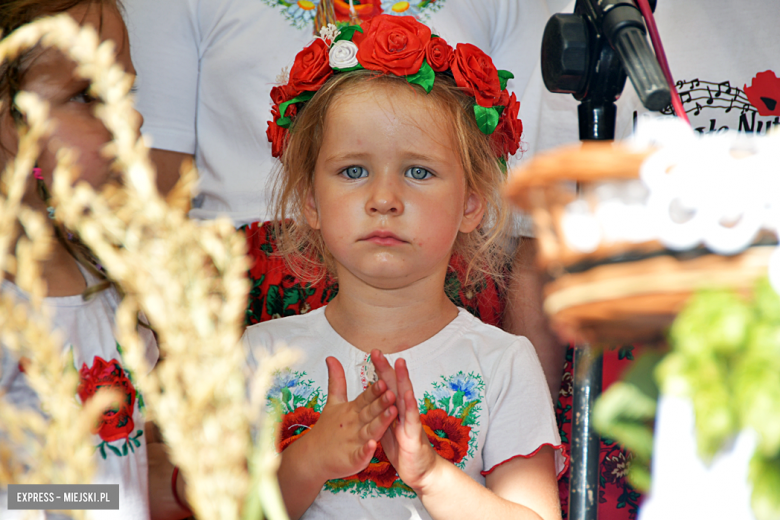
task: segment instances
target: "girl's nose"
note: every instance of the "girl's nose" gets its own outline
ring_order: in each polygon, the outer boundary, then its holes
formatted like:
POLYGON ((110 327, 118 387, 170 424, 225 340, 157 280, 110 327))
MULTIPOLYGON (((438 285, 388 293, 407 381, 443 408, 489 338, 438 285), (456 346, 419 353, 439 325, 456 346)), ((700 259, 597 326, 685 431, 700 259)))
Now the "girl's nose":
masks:
POLYGON ((134 106, 133 111, 137 116, 137 125, 135 129, 136 131, 136 135, 140 135, 140 131, 144 121, 144 120, 143 116, 134 106))
POLYGON ((386 176, 379 174, 371 185, 372 191, 366 205, 366 212, 370 215, 399 215, 403 213, 404 207, 400 193, 400 186, 398 186, 398 181, 390 176, 386 176))

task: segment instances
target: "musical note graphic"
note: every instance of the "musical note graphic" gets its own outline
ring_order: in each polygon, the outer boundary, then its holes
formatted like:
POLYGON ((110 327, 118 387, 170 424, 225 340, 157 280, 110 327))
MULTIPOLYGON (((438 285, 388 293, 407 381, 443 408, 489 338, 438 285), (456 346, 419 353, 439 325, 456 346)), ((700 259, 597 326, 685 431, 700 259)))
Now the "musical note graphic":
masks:
MULTIPOLYGON (((682 103, 687 106, 685 111, 695 116, 700 115, 703 109, 722 109, 726 114, 737 108, 743 114, 756 111, 748 99, 744 91, 737 87, 731 85, 730 81, 716 82, 704 81, 697 78, 690 80, 677 80, 676 83, 682 103)), ((672 109, 668 108, 661 112, 671 115, 672 109)))

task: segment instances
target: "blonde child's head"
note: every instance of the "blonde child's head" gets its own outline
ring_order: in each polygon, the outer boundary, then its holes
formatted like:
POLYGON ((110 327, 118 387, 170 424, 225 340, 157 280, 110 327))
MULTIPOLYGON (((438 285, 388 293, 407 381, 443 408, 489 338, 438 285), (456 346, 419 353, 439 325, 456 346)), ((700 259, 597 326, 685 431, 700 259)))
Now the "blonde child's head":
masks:
MULTIPOLYGON (((330 74, 317 86, 312 96, 303 91, 304 102, 294 102, 300 90, 301 63, 305 63, 309 72, 314 66, 311 51, 307 57, 305 52, 324 40, 319 40, 296 57, 288 84, 275 88, 271 95, 276 103, 268 134, 276 155, 282 160, 274 189, 278 247, 297 276, 314 281, 328 274, 335 278, 334 260, 321 232, 310 225, 305 214, 307 202, 314 194, 315 174, 325 132, 340 132, 329 123, 335 111, 343 110, 357 96, 368 94, 374 96, 383 109, 392 112, 400 106, 415 105, 414 123, 451 151, 463 172, 466 194, 477 196, 484 210, 476 230, 458 233, 450 251, 463 259, 467 267, 467 285, 480 284, 486 275, 500 280, 507 257, 503 246, 509 213, 500 196, 507 155, 516 152, 521 124, 516 118, 515 98, 502 89, 496 89, 500 79, 496 77, 493 100, 486 101, 462 86, 464 73, 452 73, 449 66, 446 71, 427 73, 432 82, 423 85, 393 71, 362 68, 330 74), (492 101, 495 107, 499 101, 507 105, 495 110, 497 120, 490 135, 477 122, 475 103, 487 105, 492 101), (289 132, 276 122, 289 127, 289 132)), ((361 48, 372 38, 381 38, 373 21, 374 29, 364 27, 359 43, 361 48)), ((334 44, 325 37, 324 42, 329 48, 332 62, 334 44)), ((425 63, 437 61, 437 56, 427 56, 425 63)), ((492 111, 491 107, 483 107, 482 114, 492 111)), ((450 60, 458 59, 458 48, 450 60)), ((474 52, 472 46, 463 52, 474 52)))

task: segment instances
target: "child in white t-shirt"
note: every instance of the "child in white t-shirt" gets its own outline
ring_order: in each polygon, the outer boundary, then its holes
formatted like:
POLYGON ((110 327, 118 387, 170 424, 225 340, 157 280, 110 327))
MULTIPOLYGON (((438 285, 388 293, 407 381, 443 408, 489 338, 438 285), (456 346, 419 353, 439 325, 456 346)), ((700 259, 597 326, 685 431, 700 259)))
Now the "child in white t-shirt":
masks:
POLYGON ((338 293, 324 309, 248 327, 244 339, 254 360, 283 343, 303 349, 306 360, 280 373, 268 395, 269 404, 281 414, 279 483, 290 518, 560 518, 556 477, 565 467, 550 396, 531 342, 484 324, 449 301, 444 287, 450 256, 455 252, 467 263, 470 283, 480 284, 486 275, 496 275, 505 259, 499 246, 506 216, 499 192, 503 179, 502 162, 520 137, 516 98, 504 89, 509 73, 497 70, 488 56, 472 45, 450 46, 413 18, 380 16, 359 28, 330 28, 297 56, 287 84, 274 88, 274 110, 267 134, 283 164, 277 186, 277 240, 295 274, 308 279, 332 275, 338 282, 338 293))
MULTIPOLYGON (((41 265, 46 294, 43 304, 52 317, 53 327, 63 339, 63 348, 69 350, 80 379, 76 394, 81 404, 89 401, 100 388, 112 388, 124 397, 100 416, 92 435, 96 461, 94 483, 119 485, 119 510, 99 510, 98 517, 134 520, 150 518, 150 502, 172 518, 183 518, 189 514, 175 503, 170 484, 161 489, 149 489, 149 466, 158 461, 148 450, 142 396, 138 391, 134 377, 124 366, 121 347, 115 336, 115 318, 120 296, 91 253, 76 237, 54 220, 48 207, 58 152, 63 149, 76 150, 78 181, 86 182, 96 189, 118 180, 110 161, 101 151, 112 136, 94 112, 100 101, 92 95, 89 81, 76 74, 76 64, 57 49, 37 46, 25 51, 18 59, 0 64, 0 171, 13 162, 19 152, 19 139, 28 127, 27 116, 13 103, 19 91, 34 93, 47 104, 53 129, 41 140, 34 175, 29 178, 22 201, 28 207, 41 213, 56 235, 48 255, 41 265)), ((5 38, 14 30, 43 16, 66 13, 81 24, 94 27, 102 40, 114 40, 115 60, 127 72, 134 75, 127 32, 120 12, 121 6, 114 0, 76 0, 55 5, 51 2, 12 0, 0 4, 0 31, 5 38)), ((6 344, 0 346, 0 406, 13 406, 43 412, 50 403, 42 403, 26 374, 27 359, 18 357, 6 344)), ((7 510, 7 491, 0 488, 0 518, 52 518, 42 511, 7 510)), ((7 274, 0 284, 0 291, 22 305, 28 305, 29 296, 17 285, 13 276, 7 274)), ((153 368, 158 358, 158 347, 150 329, 139 326, 139 333, 145 344, 147 365, 153 368)), ((137 113, 136 132, 141 124, 141 117, 137 113)))

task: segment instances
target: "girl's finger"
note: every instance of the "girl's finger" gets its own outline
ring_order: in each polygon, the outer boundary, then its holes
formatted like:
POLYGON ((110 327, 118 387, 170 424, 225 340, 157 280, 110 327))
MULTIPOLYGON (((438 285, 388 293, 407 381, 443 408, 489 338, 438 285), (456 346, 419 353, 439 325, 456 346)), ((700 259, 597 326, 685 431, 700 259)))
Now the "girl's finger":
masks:
MULTIPOLYGON (((395 395, 391 392, 386 391, 382 393, 375 399, 366 405, 362 407, 359 413, 359 420, 364 424, 371 422, 375 418, 380 415, 396 401, 395 395)), ((382 382, 381 381, 377 383, 377 385, 382 382)))
POLYGON ((413 392, 410 388, 404 395, 403 399, 406 412, 403 418, 402 423, 405 434, 411 437, 419 434, 422 430, 422 424, 417 403, 413 392))
POLYGON ((347 389, 345 373, 341 363, 333 356, 326 358, 326 363, 328 370, 328 402, 332 402, 334 404, 347 402, 347 389))
POLYGON ((385 382, 390 390, 397 396, 398 396, 396 384, 396 374, 392 367, 382 352, 375 348, 371 353, 371 359, 380 380, 385 382))
POLYGON ((396 418, 398 413, 396 406, 390 406, 366 424, 363 430, 363 434, 367 439, 380 440, 384 434, 396 418))
MULTIPOLYGON (((369 407, 383 396, 387 389, 387 384, 383 381, 380 380, 366 388, 362 393, 355 398, 354 403, 362 413, 362 410, 369 407)), ((370 420, 366 414, 364 422, 370 420)))
POLYGON ((356 453, 356 457, 355 466, 360 467, 361 471, 367 467, 370 462, 372 457, 376 450, 377 444, 375 440, 371 439, 360 447, 356 453))
MULTIPOLYGON (((403 358, 399 358, 395 364, 395 369, 397 389, 398 394, 399 420, 403 424, 407 415, 407 403, 405 397, 407 392, 412 392, 412 398, 413 396, 413 387, 409 375, 408 368, 406 362, 403 358)), ((415 411, 417 408, 415 403, 415 405, 415 411)))

